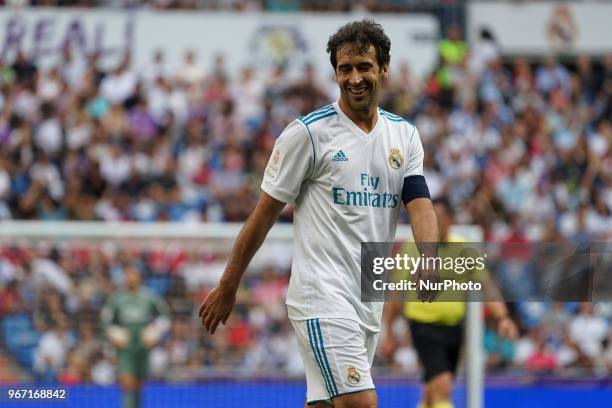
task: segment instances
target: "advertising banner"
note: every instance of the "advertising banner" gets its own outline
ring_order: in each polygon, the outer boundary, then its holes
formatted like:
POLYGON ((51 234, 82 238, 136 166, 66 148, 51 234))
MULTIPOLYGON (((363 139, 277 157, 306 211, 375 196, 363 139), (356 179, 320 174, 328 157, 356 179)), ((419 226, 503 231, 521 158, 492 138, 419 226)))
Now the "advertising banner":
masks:
POLYGON ((540 55, 546 53, 557 52, 570 54, 583 53, 598 55, 612 51, 612 26, 609 21, 612 11, 612 4, 608 2, 560 2, 554 1, 520 2, 513 1, 497 2, 486 2, 476 1, 468 3, 468 39, 475 41, 480 30, 486 28, 491 32, 499 44, 504 55, 540 55))
MULTIPOLYGON (((73 49, 78 56, 98 51, 102 63, 112 67, 126 50, 131 50, 133 61, 139 68, 151 62, 154 51, 163 49, 170 67, 178 66, 187 50, 194 49, 199 61, 204 67, 211 67, 216 57, 222 55, 229 72, 236 73, 246 65, 264 69, 277 64, 284 64, 289 71, 299 72, 305 63, 311 63, 322 75, 332 72, 326 48, 328 37, 344 23, 365 17, 358 14, 263 13, 196 12, 138 10, 131 12, 120 10, 108 10, 32 8, 28 9, 5 9, 0 11, 0 55, 10 61, 18 50, 22 50, 44 65, 52 64, 59 58, 66 47, 73 49)), ((384 28, 392 41, 392 69, 405 61, 418 75, 424 75, 432 69, 436 61, 436 44, 439 29, 436 18, 427 15, 411 16, 377 15, 376 19, 384 28)))

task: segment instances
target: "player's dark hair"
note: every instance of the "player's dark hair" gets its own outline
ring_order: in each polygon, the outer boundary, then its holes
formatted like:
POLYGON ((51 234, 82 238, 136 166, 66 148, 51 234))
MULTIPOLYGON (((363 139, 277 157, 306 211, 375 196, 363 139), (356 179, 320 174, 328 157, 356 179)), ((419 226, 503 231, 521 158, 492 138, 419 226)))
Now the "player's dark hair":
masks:
POLYGON ((378 65, 381 67, 390 63, 390 49, 391 43, 390 39, 385 33, 381 25, 370 19, 363 19, 365 20, 351 22, 343 26, 334 34, 329 39, 327 45, 327 52, 330 53, 330 61, 335 71, 337 66, 337 60, 336 55, 338 50, 343 46, 347 44, 352 44, 356 45, 361 53, 366 53, 372 44, 376 51, 378 65))

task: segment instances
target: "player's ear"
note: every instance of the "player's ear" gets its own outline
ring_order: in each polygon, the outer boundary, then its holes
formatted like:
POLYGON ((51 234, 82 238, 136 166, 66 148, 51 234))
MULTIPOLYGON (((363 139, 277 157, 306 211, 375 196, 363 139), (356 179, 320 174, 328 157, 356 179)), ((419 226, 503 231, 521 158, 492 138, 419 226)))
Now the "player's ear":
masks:
POLYGON ((381 76, 383 80, 389 79, 388 78, 389 74, 389 66, 390 65, 386 64, 381 67, 381 76))

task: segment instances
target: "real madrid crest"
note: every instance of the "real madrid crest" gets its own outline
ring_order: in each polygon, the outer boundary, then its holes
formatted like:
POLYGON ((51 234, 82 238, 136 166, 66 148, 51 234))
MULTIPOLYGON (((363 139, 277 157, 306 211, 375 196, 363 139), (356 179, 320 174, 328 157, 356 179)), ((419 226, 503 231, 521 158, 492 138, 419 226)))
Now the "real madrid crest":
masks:
POLYGON ((361 378, 361 376, 357 370, 353 367, 349 367, 347 370, 347 379, 350 384, 355 385, 359 383, 361 378))
POLYGON ((395 148, 391 148, 390 150, 390 154, 388 158, 388 161, 391 167, 395 169, 400 169, 403 163, 403 158, 401 154, 399 149, 395 148))
POLYGON ((271 157, 267 165, 265 170, 266 174, 274 180, 278 177, 279 171, 280 165, 281 167, 283 157, 281 153, 277 148, 273 152, 271 157))

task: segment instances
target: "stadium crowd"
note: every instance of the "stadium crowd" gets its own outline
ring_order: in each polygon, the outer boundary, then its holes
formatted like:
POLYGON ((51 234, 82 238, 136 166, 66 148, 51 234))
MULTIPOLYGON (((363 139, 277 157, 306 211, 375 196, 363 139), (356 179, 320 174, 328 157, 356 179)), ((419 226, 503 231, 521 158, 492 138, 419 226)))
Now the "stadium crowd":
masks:
MULTIPOLYGON (((289 277, 290 259, 278 262, 278 248, 263 248, 266 260, 253 267, 238 295, 237 305, 227 325, 219 327, 220 335, 206 335, 192 314, 204 295, 214 286, 224 267, 225 253, 210 251, 186 251, 172 244, 165 248, 126 247, 115 242, 96 247, 78 242, 56 247, 41 245, 37 247, 3 247, 0 256, 0 313, 2 350, 21 364, 21 372, 40 381, 57 381, 67 384, 90 382, 102 385, 116 383, 116 354, 100 329, 100 310, 108 296, 122 286, 124 267, 137 264, 147 289, 164 296, 172 312, 172 328, 162 343, 153 349, 150 355, 150 374, 153 379, 177 381, 223 377, 271 377, 302 378, 303 369, 297 346, 286 315, 284 300, 289 277)), ((488 370, 524 380, 529 375, 550 375, 579 378, 592 377, 607 378, 612 371, 612 303, 594 303, 559 302, 555 303, 521 302, 512 305, 521 327, 521 337, 515 342, 500 339, 493 327, 487 327, 483 344, 488 370)), ((390 360, 377 355, 375 368, 379 374, 416 377, 419 366, 405 321, 398 318, 394 327, 400 345, 390 360)))
MULTIPOLYGON (((193 52, 187 52, 181 66, 169 67, 160 49, 148 67, 132 67, 129 54, 114 70, 102 71, 94 55, 85 61, 66 51, 62 64, 43 70, 21 53, 14 62, 0 61, 0 219, 139 221, 243 221, 256 202, 261 177, 276 137, 289 122, 338 97, 333 78, 319 78, 310 66, 298 78, 289 78, 282 66, 263 73, 246 67, 236 75, 227 72, 221 55, 216 61, 201 62, 193 52)), ((535 65, 520 57, 505 64, 495 43, 486 33, 469 48, 456 27, 450 27, 448 36, 440 44, 440 63, 427 78, 415 78, 406 64, 388 80, 381 106, 417 124, 426 154, 425 173, 432 196, 449 198, 461 223, 481 225, 489 241, 568 241, 580 243, 612 239, 612 54, 596 62, 583 54, 566 66, 550 55, 535 65)), ((144 275, 147 286, 165 296, 174 314, 171 335, 151 355, 153 376, 168 378, 230 374, 253 375, 302 375, 301 363, 287 321, 283 301, 289 273, 288 266, 270 264, 248 274, 235 311, 222 336, 204 336, 191 314, 223 270, 223 255, 201 251, 114 250, 110 248, 2 246, 0 256, 0 311, 3 347, 39 378, 67 382, 91 381, 102 384, 114 382, 113 354, 98 334, 99 310, 107 296, 121 285, 123 267, 136 262, 144 275)), ((612 337, 610 304, 523 304, 515 308, 524 334, 515 344, 502 341, 489 329, 485 341, 489 368, 516 367, 522 372, 560 372, 560 368, 600 374, 612 370, 612 337)), ((377 360, 378 367, 405 373, 417 370, 416 357, 405 328, 398 322, 404 341, 392 361, 377 360)), ((281 216, 286 221, 292 220, 290 207, 281 216)))
MULTIPOLYGON (((183 64, 173 69, 165 64, 163 51, 157 52, 151 65, 139 70, 131 66, 129 54, 113 71, 101 71, 94 56, 84 62, 67 51, 62 64, 43 71, 21 54, 13 63, 0 62, 0 219, 182 221, 242 221, 251 212, 258 193, 261 176, 276 137, 288 122, 334 99, 338 93, 330 78, 317 78, 314 68, 306 67, 299 78, 289 79, 281 66, 263 74, 247 67, 235 76, 226 72, 222 55, 209 66, 199 61, 193 52, 186 52, 183 64)), ((416 123, 426 152, 426 175, 433 198, 446 196, 456 209, 461 223, 482 225, 488 239, 501 240, 513 234, 536 240, 611 238, 612 230, 612 126, 612 54, 596 65, 588 56, 579 56, 572 71, 549 55, 535 67, 522 58, 504 65, 494 43, 486 35, 468 51, 456 27, 451 26, 449 37, 440 43, 441 63, 427 79, 416 79, 405 64, 388 82, 381 106, 416 123)))

